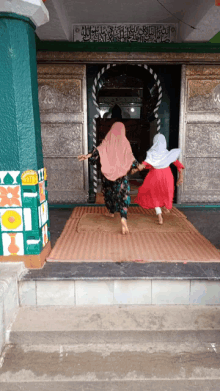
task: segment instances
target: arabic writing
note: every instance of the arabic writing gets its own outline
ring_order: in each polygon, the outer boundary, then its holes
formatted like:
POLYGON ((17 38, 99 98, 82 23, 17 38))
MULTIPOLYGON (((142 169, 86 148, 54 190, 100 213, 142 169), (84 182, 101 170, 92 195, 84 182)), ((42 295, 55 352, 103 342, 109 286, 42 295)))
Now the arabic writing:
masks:
POLYGON ((129 42, 152 43, 165 43, 174 42, 176 38, 176 28, 172 25, 151 25, 146 25, 81 25, 74 28, 74 41, 87 42, 129 42))

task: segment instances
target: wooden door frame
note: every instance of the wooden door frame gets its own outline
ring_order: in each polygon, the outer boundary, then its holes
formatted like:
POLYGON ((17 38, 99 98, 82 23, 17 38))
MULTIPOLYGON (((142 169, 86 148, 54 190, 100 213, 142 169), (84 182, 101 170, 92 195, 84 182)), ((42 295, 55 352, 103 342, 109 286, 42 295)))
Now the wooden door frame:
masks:
MULTIPOLYGON (((150 52, 135 52, 127 50, 127 52, 111 51, 113 52, 101 51, 74 51, 74 47, 71 51, 50 51, 54 46, 48 46, 48 48, 37 52, 37 63, 74 63, 93 64, 116 63, 118 64, 123 63, 138 63, 175 65, 176 64, 180 65, 185 64, 190 65, 220 65, 220 48, 219 44, 217 49, 214 45, 203 44, 203 51, 187 52, 187 48, 182 47, 183 52, 179 52, 177 48, 173 51, 162 52, 158 51, 150 52), (214 49, 211 52, 211 46, 214 49), (204 51, 207 47, 207 52, 204 51)), ((168 46, 172 48, 172 44, 167 44, 171 46, 168 46)), ((192 50, 191 46, 189 50, 192 50)), ((110 46, 109 44, 106 49, 110 46)))

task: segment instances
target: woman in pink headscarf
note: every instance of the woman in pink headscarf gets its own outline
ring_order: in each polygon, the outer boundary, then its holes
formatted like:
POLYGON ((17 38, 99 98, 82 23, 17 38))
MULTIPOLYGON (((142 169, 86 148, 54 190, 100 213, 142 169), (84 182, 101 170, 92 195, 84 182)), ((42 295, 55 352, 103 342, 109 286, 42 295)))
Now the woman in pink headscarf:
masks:
POLYGON ((127 211, 130 204, 130 187, 127 174, 133 169, 137 168, 139 164, 134 157, 132 151, 130 144, 125 134, 125 125, 121 122, 115 122, 100 145, 87 155, 79 155, 77 160, 82 161, 89 158, 89 160, 93 165, 100 156, 101 168, 103 176, 103 192, 106 206, 109 212, 107 215, 113 217, 115 212, 120 212, 121 217, 122 229, 123 234, 129 233, 127 222, 127 211))

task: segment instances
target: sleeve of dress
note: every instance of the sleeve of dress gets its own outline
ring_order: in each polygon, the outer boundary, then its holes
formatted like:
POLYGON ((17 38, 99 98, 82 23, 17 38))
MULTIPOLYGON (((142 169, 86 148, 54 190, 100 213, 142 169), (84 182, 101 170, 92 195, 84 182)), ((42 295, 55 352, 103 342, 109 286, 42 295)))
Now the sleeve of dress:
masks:
POLYGON ((129 174, 132 169, 134 169, 138 168, 138 167, 140 163, 134 158, 134 160, 127 174, 129 174))
POLYGON ((150 164, 145 161, 143 161, 142 164, 144 164, 146 168, 147 169, 151 169, 152 167, 150 164))
POLYGON ((92 155, 88 160, 90 161, 88 162, 92 164, 92 165, 96 164, 99 157, 99 153, 98 149, 94 147, 92 151, 90 152, 92 155))
POLYGON ((174 162, 173 163, 177 168, 178 172, 182 171, 181 170, 181 169, 185 169, 185 168, 182 163, 177 160, 174 162))
POLYGON ((132 164, 131 169, 133 169, 138 168, 138 167, 140 163, 135 159, 132 164))

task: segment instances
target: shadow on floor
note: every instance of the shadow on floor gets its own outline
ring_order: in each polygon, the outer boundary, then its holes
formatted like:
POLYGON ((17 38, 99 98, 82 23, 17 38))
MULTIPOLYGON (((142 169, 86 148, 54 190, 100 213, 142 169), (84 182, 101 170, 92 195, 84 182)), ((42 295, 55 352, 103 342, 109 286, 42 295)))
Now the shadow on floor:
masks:
POLYGON ((188 219, 203 236, 207 239, 218 249, 220 249, 220 208, 179 208, 178 209, 185 214, 188 219))

